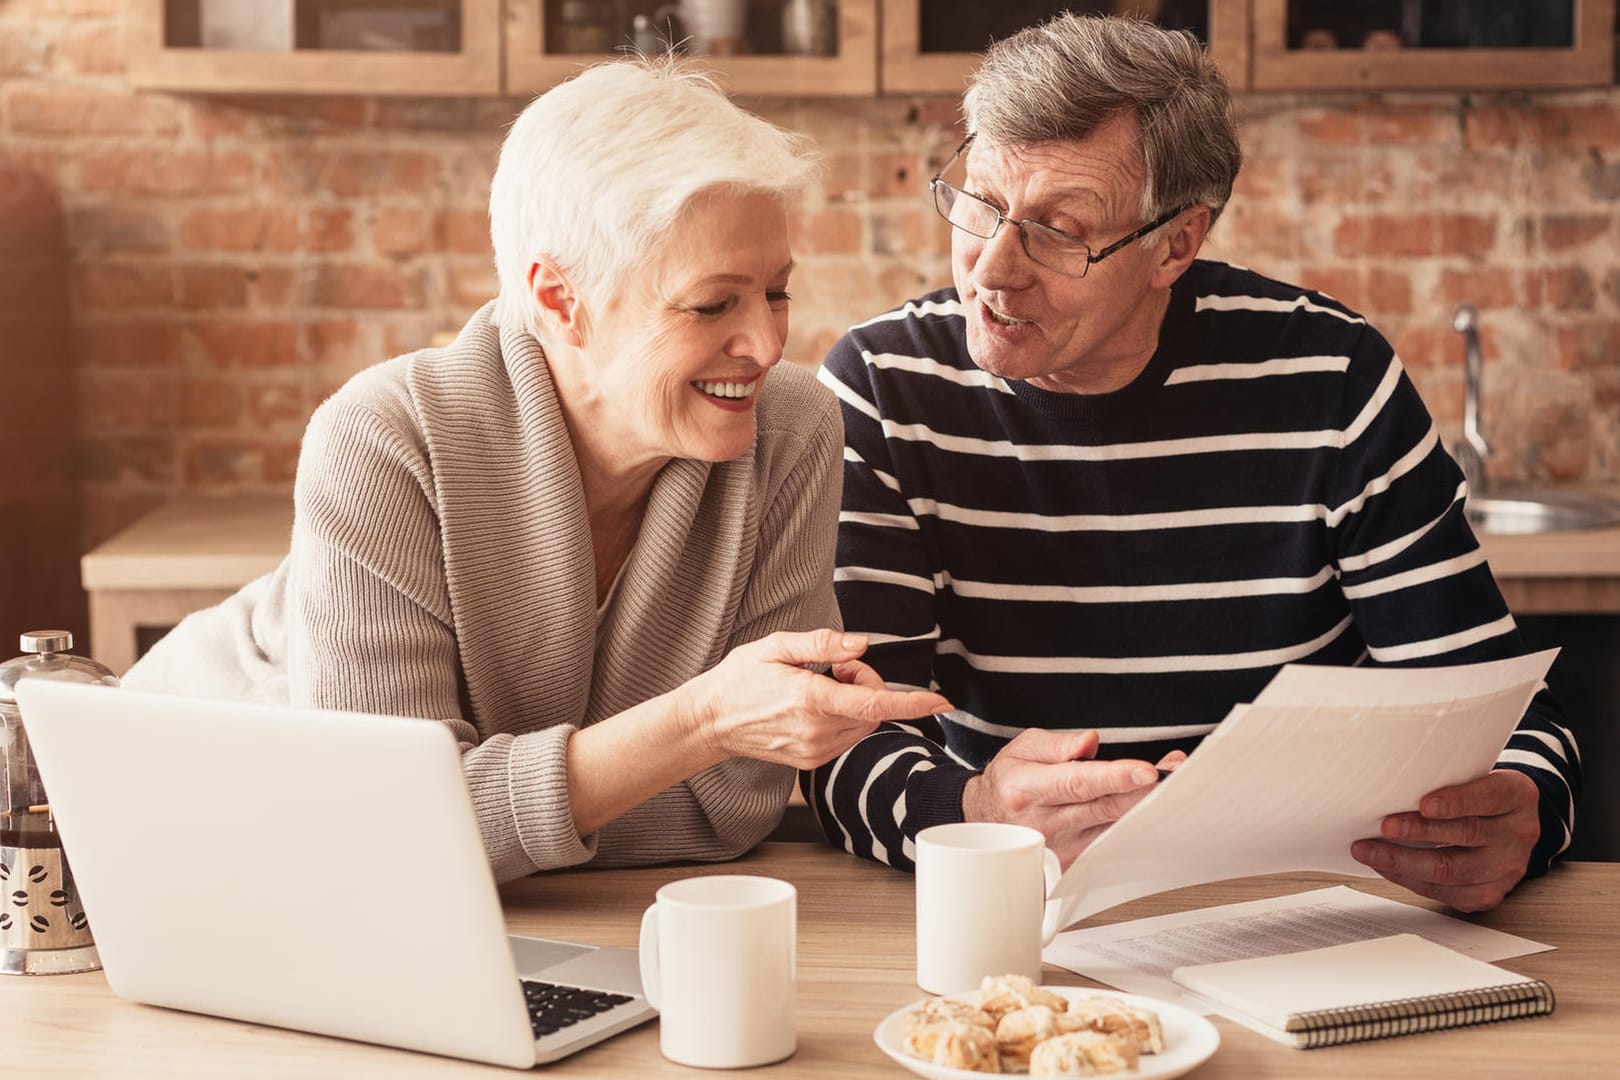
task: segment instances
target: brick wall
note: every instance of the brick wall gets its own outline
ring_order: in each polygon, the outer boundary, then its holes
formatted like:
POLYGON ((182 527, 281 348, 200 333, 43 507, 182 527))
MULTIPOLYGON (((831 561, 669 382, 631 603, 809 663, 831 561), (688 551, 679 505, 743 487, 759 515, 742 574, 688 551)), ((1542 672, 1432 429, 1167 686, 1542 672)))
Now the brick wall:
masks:
MULTIPOLYGON (((502 129, 521 101, 247 98, 131 93, 123 80, 122 0, 0 0, 0 155, 33 169, 58 191, 67 221, 77 351, 86 542, 92 544, 176 491, 287 490, 301 430, 312 407, 353 372, 457 326, 494 291, 483 204, 502 129)), ((1255 96, 1243 102, 1248 163, 1211 253, 1326 290, 1366 313, 1395 343, 1450 440, 1461 412, 1461 344, 1449 327, 1453 306, 1466 298, 1482 309, 1495 478, 1620 481, 1620 92, 1524 95, 1255 96)), ((826 179, 794 222, 797 273, 790 357, 813 363, 848 323, 948 279, 948 236, 921 194, 932 163, 955 145, 951 100, 758 102, 767 118, 810 132, 828 149, 826 179)))

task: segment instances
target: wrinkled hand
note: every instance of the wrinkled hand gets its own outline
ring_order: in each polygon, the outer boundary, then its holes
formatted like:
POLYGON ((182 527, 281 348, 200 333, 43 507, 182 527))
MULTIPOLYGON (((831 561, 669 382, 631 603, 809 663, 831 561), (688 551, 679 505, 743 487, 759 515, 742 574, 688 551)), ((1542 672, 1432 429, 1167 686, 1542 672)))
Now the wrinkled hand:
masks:
POLYGON ((948 700, 933 692, 888 690, 875 671, 857 659, 867 648, 866 636, 824 629, 802 633, 778 632, 732 650, 722 662, 687 684, 690 695, 687 714, 698 735, 723 758, 741 756, 808 769, 829 761, 887 720, 911 719, 953 709, 948 700), (831 677, 816 673, 801 665, 830 665, 831 677))
POLYGON ((1351 856, 1393 882, 1462 911, 1483 911, 1498 905, 1525 874, 1532 849, 1539 838, 1538 790, 1532 779, 1517 771, 1498 769, 1476 780, 1431 792, 1422 799, 1418 812, 1387 815, 1380 828, 1384 840, 1366 839, 1352 843, 1351 856), (1446 845, 1433 848, 1404 847, 1413 842, 1446 845))
MULTIPOLYGON (((1142 760, 1093 761, 1100 745, 1096 731, 1060 732, 1026 729, 1009 742, 989 763, 982 775, 970 780, 963 794, 964 818, 971 821, 994 821, 1026 825, 1041 831, 1065 868, 1110 825, 1154 789, 1158 778, 1154 766, 1142 760)), ((1184 753, 1175 750, 1161 761, 1158 767, 1172 769, 1186 759, 1184 753)))

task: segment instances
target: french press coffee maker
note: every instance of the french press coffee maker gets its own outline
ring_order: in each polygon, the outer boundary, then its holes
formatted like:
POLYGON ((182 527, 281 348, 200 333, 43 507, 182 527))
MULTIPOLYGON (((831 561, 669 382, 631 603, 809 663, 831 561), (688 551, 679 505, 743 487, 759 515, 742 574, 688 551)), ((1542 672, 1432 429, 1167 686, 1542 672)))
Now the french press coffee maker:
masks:
POLYGON ((24 679, 38 678, 117 686, 119 680, 103 664, 66 652, 73 646, 70 632, 59 630, 38 630, 21 635, 22 655, 0 665, 0 807, 0 974, 56 974, 96 970, 101 965, 40 778, 16 699, 15 686, 24 679))

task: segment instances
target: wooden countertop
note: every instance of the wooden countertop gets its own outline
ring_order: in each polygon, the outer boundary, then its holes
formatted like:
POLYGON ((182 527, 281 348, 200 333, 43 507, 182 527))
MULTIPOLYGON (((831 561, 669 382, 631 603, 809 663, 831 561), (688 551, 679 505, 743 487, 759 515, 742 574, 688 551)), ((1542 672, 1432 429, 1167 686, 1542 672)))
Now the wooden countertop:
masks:
MULTIPOLYGON (((798 1052, 782 1063, 729 1075, 850 1080, 898 1080, 910 1076, 873 1046, 872 1031, 885 1015, 924 996, 915 986, 914 879, 819 844, 766 844, 737 863, 624 870, 554 872, 523 879, 501 888, 509 930, 609 945, 635 946, 641 913, 661 885, 676 878, 713 873, 756 873, 788 880, 798 888, 798 1052)), ((1502 961, 1502 967, 1552 983, 1558 998, 1551 1016, 1298 1052, 1215 1016, 1222 1045, 1193 1075, 1204 1079, 1421 1077, 1427 1080, 1521 1080, 1526 1077, 1610 1077, 1620 1056, 1620 1027, 1614 1021, 1620 974, 1620 863, 1574 863, 1520 887, 1500 908, 1470 920, 1550 944, 1555 950, 1502 961)), ((68 976, 0 977, 0 1035, 5 1075, 138 1080, 179 1077, 297 1077, 315 1080, 511 1077, 508 1070, 133 1004, 112 996, 102 972, 68 976)), ((1435 910, 1438 906, 1379 879, 1350 879, 1324 874, 1289 874, 1213 883, 1132 901, 1081 925, 1144 917, 1340 884, 1435 910)), ((659 1055, 657 1023, 650 1023, 549 1067, 545 1072, 581 1078, 697 1078, 702 1072, 669 1063, 659 1055)), ((1063 985, 1096 985, 1084 977, 1048 966, 1045 981, 1063 985)), ((422 945, 432 941, 431 917, 423 919, 422 945)))
MULTIPOLYGON (((1620 578, 1620 526, 1520 535, 1480 535, 1479 540, 1498 579, 1517 579, 1565 577, 1620 578)), ((1620 487, 1582 487, 1580 492, 1620 500, 1620 487)))
MULTIPOLYGON (((292 512, 290 496, 242 495, 227 497, 183 496, 151 513, 83 557, 80 571, 85 589, 217 589, 230 591, 275 567, 287 551, 292 512)), ((1620 612, 1620 527, 1479 538, 1511 609, 1518 613, 1620 612)), ((1620 489, 1600 489, 1620 497, 1620 489)))
POLYGON ((1620 526, 1525 535, 1480 535, 1479 539, 1496 577, 1513 580, 1563 577, 1568 578, 1620 578, 1620 526))
POLYGON ((184 496, 159 507, 81 557, 81 583, 85 589, 217 589, 232 591, 276 567, 289 549, 293 511, 291 495, 184 496))
MULTIPOLYGON (((1620 526, 1519 535, 1479 535, 1479 540, 1510 610, 1517 614, 1620 614, 1620 526)), ((1620 499, 1620 488, 1587 486, 1576 489, 1584 493, 1620 499)))

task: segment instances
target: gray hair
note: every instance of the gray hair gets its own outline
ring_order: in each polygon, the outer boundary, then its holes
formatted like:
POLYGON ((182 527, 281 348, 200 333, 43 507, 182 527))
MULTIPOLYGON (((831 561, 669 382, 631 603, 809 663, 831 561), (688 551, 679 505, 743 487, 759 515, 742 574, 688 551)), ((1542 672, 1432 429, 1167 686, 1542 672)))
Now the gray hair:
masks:
POLYGON ((1197 39, 1188 32, 1167 30, 1141 18, 1064 14, 994 44, 972 77, 962 105, 969 131, 992 143, 1014 146, 1084 138, 1102 122, 1123 111, 1138 119, 1146 183, 1141 211, 1146 220, 1188 204, 1208 206, 1212 223, 1227 202, 1242 161, 1235 111, 1225 78, 1197 39))
POLYGON ((495 317, 502 326, 521 327, 538 336, 538 307, 529 290, 530 269, 542 254, 555 260, 589 301, 601 301, 634 268, 654 253, 678 216, 696 196, 718 189, 772 195, 786 202, 801 194, 815 173, 818 161, 808 139, 768 123, 734 105, 709 76, 674 61, 634 59, 599 64, 538 97, 515 119, 502 146, 491 187, 489 213, 499 288, 495 317))

